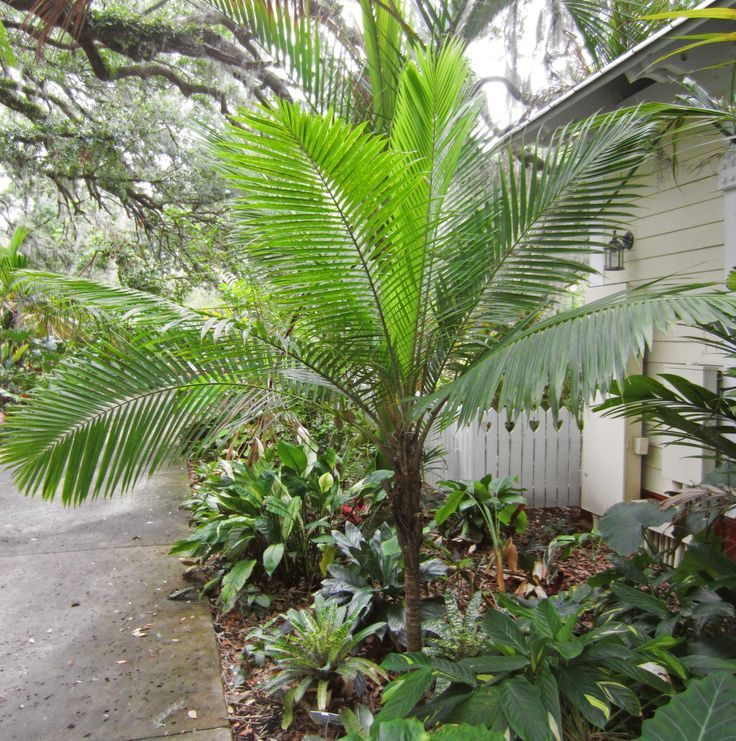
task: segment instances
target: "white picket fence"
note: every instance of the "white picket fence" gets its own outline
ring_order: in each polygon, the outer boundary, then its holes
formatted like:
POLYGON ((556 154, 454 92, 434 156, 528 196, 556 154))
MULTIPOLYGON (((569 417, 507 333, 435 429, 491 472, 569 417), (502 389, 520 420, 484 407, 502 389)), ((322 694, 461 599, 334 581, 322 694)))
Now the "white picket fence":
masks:
POLYGON ((580 505, 581 478, 581 449, 582 435, 573 415, 563 409, 556 424, 550 411, 540 410, 530 416, 522 415, 516 421, 511 430, 507 428, 507 414, 493 411, 486 414, 480 424, 464 427, 451 426, 443 431, 434 431, 428 436, 426 448, 440 448, 443 452, 442 460, 432 463, 426 474, 427 483, 434 484, 443 479, 476 480, 489 473, 496 477, 511 475, 517 476, 532 507, 563 507, 580 505))

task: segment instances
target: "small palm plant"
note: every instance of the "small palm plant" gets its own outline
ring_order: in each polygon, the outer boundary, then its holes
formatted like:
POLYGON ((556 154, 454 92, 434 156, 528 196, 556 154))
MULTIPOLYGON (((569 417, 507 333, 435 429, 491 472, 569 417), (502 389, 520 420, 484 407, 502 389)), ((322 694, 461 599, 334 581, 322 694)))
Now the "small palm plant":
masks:
POLYGON ((329 704, 332 690, 341 680, 345 688, 360 676, 368 677, 377 683, 386 678, 385 671, 371 660, 352 654, 363 641, 383 628, 385 623, 375 623, 353 634, 359 619, 358 613, 349 613, 347 607, 331 604, 317 603, 313 609, 301 610, 290 609, 284 616, 291 630, 285 634, 278 629, 267 631, 259 629, 248 635, 263 642, 262 654, 276 662, 278 673, 265 686, 270 694, 285 690, 282 727, 286 728, 292 723, 295 707, 316 684, 316 703, 319 711, 325 711, 329 704))

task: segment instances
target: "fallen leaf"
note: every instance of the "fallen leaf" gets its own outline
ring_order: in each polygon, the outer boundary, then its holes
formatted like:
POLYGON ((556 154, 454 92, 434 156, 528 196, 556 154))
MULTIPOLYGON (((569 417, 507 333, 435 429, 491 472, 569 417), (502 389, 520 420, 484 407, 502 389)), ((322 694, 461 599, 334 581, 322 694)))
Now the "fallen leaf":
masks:
POLYGON ((503 552, 507 567, 511 571, 517 571, 518 567, 518 550, 510 537, 504 547, 503 552))

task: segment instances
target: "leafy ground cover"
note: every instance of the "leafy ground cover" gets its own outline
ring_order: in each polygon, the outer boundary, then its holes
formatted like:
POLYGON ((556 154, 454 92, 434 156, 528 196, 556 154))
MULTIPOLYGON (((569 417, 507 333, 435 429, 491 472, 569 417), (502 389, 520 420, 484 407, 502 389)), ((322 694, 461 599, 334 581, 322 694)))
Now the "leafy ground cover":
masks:
MULTIPOLYGON (((211 599, 233 732, 238 739, 420 739, 468 737, 498 741, 505 737, 523 741, 650 738, 662 733, 677 712, 691 712, 695 726, 712 727, 708 691, 727 698, 736 668, 736 564, 724 556, 711 495, 688 492, 662 506, 652 502, 623 503, 610 508, 593 532, 582 527, 577 509, 527 510, 523 492, 513 479, 439 482, 437 489, 425 487, 422 506, 423 543, 420 558, 423 651, 407 650, 404 566, 383 484, 392 473, 376 469, 357 482, 343 480, 341 457, 303 436, 296 444, 283 440, 251 462, 218 459, 193 471, 192 534, 174 546, 173 553, 186 556, 189 576, 211 599), (671 524, 677 548, 690 536, 684 557, 673 566, 668 551, 654 548, 648 528, 671 524)), ((728 726, 716 724, 716 739, 727 738, 728 726)), ((732 712, 726 699, 717 711, 732 712)))
MULTIPOLYGON (((303 580, 295 585, 272 583, 269 588, 273 596, 268 611, 236 610, 224 613, 214 596, 211 603, 230 720, 234 737, 240 741, 255 741, 261 739, 294 739, 319 732, 306 710, 298 711, 293 724, 286 731, 281 728, 283 703, 264 689, 274 672, 271 665, 258 666, 254 661, 243 661, 250 632, 291 609, 305 609, 312 603, 312 597, 307 581, 303 580)), ((496 604, 493 595, 497 587, 494 551, 491 545, 476 545, 466 542, 458 545, 457 552, 468 563, 463 569, 453 568, 445 581, 432 584, 427 592, 433 596, 452 594, 462 612, 466 609, 474 593, 483 592, 483 609, 496 604)), ((578 508, 557 508, 548 510, 534 509, 527 511, 529 528, 515 539, 519 552, 537 557, 545 554, 550 543, 556 536, 580 532, 578 508)), ((552 564, 554 589, 564 590, 583 583, 591 576, 611 566, 606 557, 609 551, 605 545, 587 543, 567 554, 559 553, 552 564)), ((390 640, 372 637, 363 648, 363 655, 379 663, 394 649, 390 640)), ((515 591, 528 581, 528 571, 518 569, 506 572, 506 583, 509 591, 515 591)), ((377 686, 363 699, 375 715, 380 709, 381 693, 377 686)), ((341 735, 340 729, 330 727, 321 729, 321 736, 335 738, 341 735)))

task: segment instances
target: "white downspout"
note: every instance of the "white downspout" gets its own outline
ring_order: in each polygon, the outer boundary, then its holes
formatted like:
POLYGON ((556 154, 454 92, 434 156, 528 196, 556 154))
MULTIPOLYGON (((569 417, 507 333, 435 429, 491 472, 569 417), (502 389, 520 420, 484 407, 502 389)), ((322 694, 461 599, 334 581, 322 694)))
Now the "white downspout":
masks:
POLYGON ((723 196, 724 220, 724 275, 727 279, 729 274, 736 266, 736 142, 732 142, 729 148, 722 157, 719 169, 719 181, 723 196))

